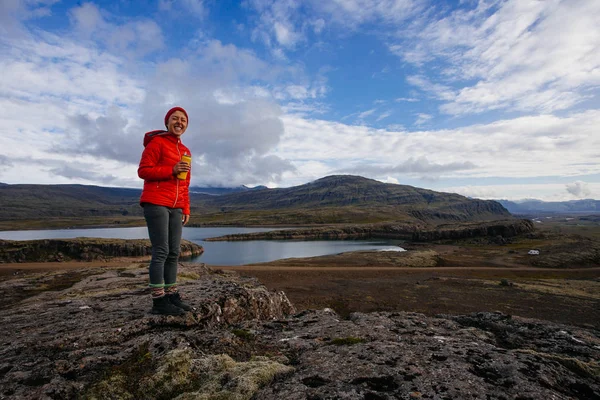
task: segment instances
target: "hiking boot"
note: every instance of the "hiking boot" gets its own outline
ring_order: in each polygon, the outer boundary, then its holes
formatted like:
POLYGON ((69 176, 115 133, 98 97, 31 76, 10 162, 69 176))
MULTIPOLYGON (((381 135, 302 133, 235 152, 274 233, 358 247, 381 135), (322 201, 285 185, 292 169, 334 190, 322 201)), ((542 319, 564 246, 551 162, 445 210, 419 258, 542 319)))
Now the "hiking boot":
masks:
POLYGON ((178 292, 171 294, 167 294, 165 295, 169 300, 171 304, 182 309, 186 311, 192 311, 193 308, 189 305, 183 302, 179 293, 178 292))
POLYGON ((153 306, 151 310, 151 314, 174 315, 182 315, 186 313, 183 309, 176 306, 170 302, 168 297, 166 295, 158 298, 153 298, 153 306))

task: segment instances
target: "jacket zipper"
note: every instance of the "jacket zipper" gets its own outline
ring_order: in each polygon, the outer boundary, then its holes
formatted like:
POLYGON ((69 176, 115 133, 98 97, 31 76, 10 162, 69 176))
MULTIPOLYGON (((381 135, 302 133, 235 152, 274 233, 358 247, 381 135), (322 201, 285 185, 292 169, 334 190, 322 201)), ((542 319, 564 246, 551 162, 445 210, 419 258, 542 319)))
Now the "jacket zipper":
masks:
MULTIPOLYGON (((174 203, 172 208, 175 208, 176 202, 177 204, 179 189, 179 179, 176 175, 175 177, 176 183, 176 195, 174 203)), ((179 154, 179 158, 181 161, 181 155, 179 147, 180 140, 179 138, 176 145, 178 156, 179 154)))

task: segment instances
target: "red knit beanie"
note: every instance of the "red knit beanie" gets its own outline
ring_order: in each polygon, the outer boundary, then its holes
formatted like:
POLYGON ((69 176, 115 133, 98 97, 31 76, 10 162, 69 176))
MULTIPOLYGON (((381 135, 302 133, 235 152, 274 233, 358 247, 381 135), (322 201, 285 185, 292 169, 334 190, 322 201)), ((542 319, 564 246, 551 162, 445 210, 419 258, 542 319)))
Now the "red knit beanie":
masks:
POLYGON ((189 118, 187 112, 181 107, 173 107, 167 112, 165 117, 164 119, 165 127, 168 127, 168 122, 169 118, 174 112, 179 111, 183 112, 185 115, 185 116, 189 124, 189 118))

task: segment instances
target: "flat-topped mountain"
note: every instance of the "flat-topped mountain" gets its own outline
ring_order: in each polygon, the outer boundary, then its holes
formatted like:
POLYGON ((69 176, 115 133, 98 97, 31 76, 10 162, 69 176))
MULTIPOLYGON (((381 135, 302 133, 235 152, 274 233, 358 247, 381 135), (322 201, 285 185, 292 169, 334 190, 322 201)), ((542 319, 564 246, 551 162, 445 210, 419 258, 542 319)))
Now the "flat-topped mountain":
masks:
MULTIPOLYGON (((256 210, 275 210, 280 216, 282 210, 295 210, 307 215, 306 210, 326 210, 337 215, 341 222, 376 222, 396 220, 409 221, 415 220, 426 221, 450 220, 455 221, 490 220, 511 218, 511 214, 498 202, 474 199, 456 194, 438 192, 406 185, 390 184, 358 176, 346 175, 335 175, 322 178, 306 184, 288 188, 253 190, 205 199, 206 206, 218 207, 222 212, 234 212, 256 210), (344 215, 353 215, 356 220, 347 219, 344 215)), ((331 220, 326 222, 332 223, 337 221, 331 220)))
POLYGON ((415 205, 439 205, 463 203, 469 201, 488 203, 495 210, 506 215, 506 211, 499 204, 477 200, 473 200, 457 194, 437 192, 405 185, 383 183, 375 180, 358 176, 344 175, 335 175, 322 178, 309 183, 288 188, 267 189, 240 192, 212 199, 211 203, 223 206, 264 209, 296 207, 335 206, 360 205, 396 205, 400 206, 415 205))
MULTIPOLYGON (((347 223, 375 223, 393 221, 412 223, 432 223, 463 222, 497 220, 511 218, 511 214, 498 202, 467 198, 458 194, 437 192, 406 185, 390 184, 358 176, 336 175, 322 178, 309 183, 288 188, 256 188, 219 195, 191 192, 192 225, 206 224, 251 225, 283 225, 347 223)), ((139 203, 140 189, 113 188, 79 185, 0 185, 0 220, 9 221, 30 219, 69 218, 112 218, 105 223, 120 223, 133 217, 138 219, 143 215, 139 203)))

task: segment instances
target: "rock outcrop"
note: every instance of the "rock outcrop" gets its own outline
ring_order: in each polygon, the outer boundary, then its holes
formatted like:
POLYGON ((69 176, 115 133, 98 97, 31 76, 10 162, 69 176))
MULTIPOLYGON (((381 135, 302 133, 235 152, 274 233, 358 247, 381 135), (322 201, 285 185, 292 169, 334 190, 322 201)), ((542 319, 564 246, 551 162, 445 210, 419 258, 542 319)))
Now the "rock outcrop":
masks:
MULTIPOLYGON (((149 258, 152 254, 150 241, 146 239, 129 240, 121 239, 89 238, 75 238, 73 239, 50 239, 23 241, 0 240, 0 263, 43 262, 81 261, 106 260, 117 257, 132 257, 149 258)), ((196 256, 203 253, 203 247, 187 240, 181 240, 181 256, 196 256)))
POLYGON ((412 235, 412 240, 416 241, 451 240, 468 238, 487 237, 497 237, 508 238, 532 232, 534 231, 534 225, 532 221, 525 219, 520 219, 516 220, 507 220, 491 221, 478 223, 450 224, 440 225, 433 229, 426 229, 417 231, 412 235))
POLYGON ((82 270, 70 285, 52 286, 48 282, 63 282, 69 272, 21 275, 0 282, 0 291, 6 304, 0 317, 0 334, 3 338, 0 354, 0 399, 274 399, 495 399, 600 399, 600 332, 597 327, 584 328, 518 318, 498 313, 481 313, 459 316, 440 315, 435 318, 409 312, 355 313, 344 319, 331 310, 296 312, 284 293, 268 291, 255 280, 193 264, 182 264, 179 275, 181 295, 196 309, 180 317, 151 315, 147 284, 147 267, 134 264, 127 268, 82 270), (39 289, 16 295, 20 288, 35 289, 39 289))
POLYGON ((294 374, 261 390, 256 397, 265 400, 286 399, 290 400, 311 399, 576 399, 600 399, 600 341, 599 332, 536 321, 521 319, 498 313, 481 313, 464 316, 439 316, 432 319, 421 314, 400 312, 388 313, 352 314, 348 320, 343 320, 331 310, 303 312, 288 320, 259 325, 250 323, 264 343, 277 342, 281 351, 291 357, 291 363, 296 369, 294 374))
POLYGON ((510 219, 504 220, 468 223, 460 223, 441 225, 434 227, 423 224, 380 224, 348 225, 337 227, 323 227, 296 229, 288 229, 264 232, 232 234, 206 240, 210 241, 263 240, 332 240, 381 238, 420 241, 427 241, 451 239, 458 239, 484 237, 511 237, 532 232, 534 228, 533 223, 529 220, 510 219))
POLYGON ((29 292, 31 297, 10 294, 50 276, 58 281, 65 272, 21 276, 1 282, 0 291, 8 304, 0 318, 0 334, 3 338, 0 362, 0 398, 4 399, 163 398, 172 391, 193 387, 180 382, 167 384, 163 380, 177 380, 173 375, 155 383, 154 394, 148 397, 140 395, 147 385, 139 382, 161 373, 161 369, 188 368, 180 364, 194 355, 196 362, 215 364, 214 372, 238 368, 245 369, 265 368, 274 373, 290 370, 275 361, 260 359, 244 367, 219 355, 225 353, 234 354, 235 342, 239 340, 231 326, 250 320, 279 320, 294 312, 294 308, 282 292, 271 292, 251 278, 243 278, 231 273, 216 273, 200 265, 188 265, 179 272, 180 290, 185 299, 197 309, 182 317, 149 315, 151 300, 147 286, 147 267, 135 265, 121 270, 100 268, 80 271, 81 279, 68 288, 53 288, 41 284, 40 290, 29 292), (205 352, 205 346, 219 348, 216 359, 205 352), (107 395, 102 386, 121 392, 107 395))

